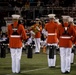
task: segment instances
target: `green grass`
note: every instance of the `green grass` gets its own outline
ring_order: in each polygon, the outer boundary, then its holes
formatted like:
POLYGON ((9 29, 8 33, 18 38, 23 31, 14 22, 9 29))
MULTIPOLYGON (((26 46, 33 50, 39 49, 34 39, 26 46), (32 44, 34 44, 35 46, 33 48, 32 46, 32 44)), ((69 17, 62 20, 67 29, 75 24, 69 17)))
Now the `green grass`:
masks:
MULTIPOLYGON (((33 54, 33 58, 31 59, 32 58, 27 58, 27 55, 23 52, 21 60, 21 74, 12 74, 11 69, 11 58, 10 54, 11 53, 7 54, 6 58, 0 58, 0 75, 64 75, 62 74, 61 74, 60 67, 52 68, 48 68, 47 59, 47 58, 46 54, 43 54, 42 52, 39 54, 33 54)), ((71 73, 69 74, 66 75, 76 75, 76 64, 73 64, 71 67, 71 73)), ((60 57, 57 53, 57 57, 56 66, 60 66, 60 57)), ((74 62, 76 63, 76 54, 75 57, 74 61, 75 60, 74 62)))

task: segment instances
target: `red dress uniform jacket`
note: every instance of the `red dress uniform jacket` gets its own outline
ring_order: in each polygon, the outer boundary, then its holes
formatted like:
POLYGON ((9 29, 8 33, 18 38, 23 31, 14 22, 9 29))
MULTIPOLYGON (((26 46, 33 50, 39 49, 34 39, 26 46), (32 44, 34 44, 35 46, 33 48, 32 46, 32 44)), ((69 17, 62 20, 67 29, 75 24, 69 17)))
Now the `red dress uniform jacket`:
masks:
MULTIPOLYGON (((76 39, 74 39, 73 43, 76 45, 76 39)), ((76 25, 74 25, 74 29, 76 33, 76 25)), ((75 36, 75 38, 76 38, 76 37, 75 36)))
MULTIPOLYGON (((26 40, 27 38, 25 30, 23 26, 24 25, 19 24, 17 32, 19 35, 12 35, 13 31, 12 29, 12 25, 8 25, 8 32, 7 32, 9 39, 9 47, 12 48, 18 48, 22 47, 22 40, 26 40)), ((18 26, 14 24, 13 24, 13 26, 18 26)))
POLYGON ((48 33, 47 39, 47 43, 52 43, 50 44, 54 43, 57 43, 58 42, 57 37, 57 30, 58 24, 54 23, 56 22, 51 21, 45 25, 45 29, 48 33))
POLYGON ((30 29, 33 30, 35 33, 35 38, 41 38, 41 36, 42 26, 37 24, 34 24, 32 28, 30 29), (39 30, 35 28, 38 26, 39 30))
POLYGON ((39 27, 40 30, 36 33, 35 38, 41 38, 41 36, 42 26, 40 24, 39 27))
POLYGON ((75 32, 73 25, 68 26, 70 27, 67 26, 70 24, 66 23, 63 23, 64 26, 63 28, 62 24, 58 26, 57 35, 57 36, 59 40, 59 47, 63 47, 68 48, 66 47, 71 48, 72 47, 72 43, 75 38, 76 33, 75 32), (66 27, 68 27, 68 28, 68 30, 67 30, 69 34, 70 35, 67 34, 63 35, 64 31, 64 27, 66 27))

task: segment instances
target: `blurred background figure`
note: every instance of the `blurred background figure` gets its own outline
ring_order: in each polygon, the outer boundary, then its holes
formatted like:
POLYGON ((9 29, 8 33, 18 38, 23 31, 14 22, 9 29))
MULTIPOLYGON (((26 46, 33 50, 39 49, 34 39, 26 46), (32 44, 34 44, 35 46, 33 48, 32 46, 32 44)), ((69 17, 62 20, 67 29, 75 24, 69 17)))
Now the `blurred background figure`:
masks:
POLYGON ((38 0, 37 3, 37 7, 40 7, 41 5, 41 0, 38 0))
MULTIPOLYGON (((73 42, 71 54, 71 64, 74 64, 74 60, 75 48, 76 50, 75 45, 75 39, 73 42)), ((69 17, 69 21, 68 19, 70 25, 73 25, 76 32, 76 25, 74 23, 74 19, 71 17, 69 17)))
POLYGON ((30 1, 28 0, 25 2, 25 10, 29 10, 30 8, 30 1))
POLYGON ((42 26, 39 18, 37 18, 35 19, 35 23, 31 28, 32 32, 30 33, 32 33, 35 40, 35 47, 36 45, 35 49, 35 53, 38 54, 40 53, 40 46, 41 36, 42 26))

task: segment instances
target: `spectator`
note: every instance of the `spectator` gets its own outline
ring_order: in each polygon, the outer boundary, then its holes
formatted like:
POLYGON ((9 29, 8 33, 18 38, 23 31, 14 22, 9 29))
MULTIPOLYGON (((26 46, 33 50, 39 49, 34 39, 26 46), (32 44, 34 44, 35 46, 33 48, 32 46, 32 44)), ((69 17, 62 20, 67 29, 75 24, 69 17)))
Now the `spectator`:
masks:
POLYGON ((41 5, 41 0, 38 0, 37 3, 37 7, 40 7, 41 5))
POLYGON ((30 1, 28 0, 25 2, 25 10, 29 10, 30 8, 30 1))

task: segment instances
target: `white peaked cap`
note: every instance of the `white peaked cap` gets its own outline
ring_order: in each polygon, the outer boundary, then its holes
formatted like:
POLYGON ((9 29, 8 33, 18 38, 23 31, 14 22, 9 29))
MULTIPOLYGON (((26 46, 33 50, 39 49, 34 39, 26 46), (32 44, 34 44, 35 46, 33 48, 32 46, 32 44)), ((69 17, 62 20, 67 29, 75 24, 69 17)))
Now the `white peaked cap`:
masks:
POLYGON ((59 19, 55 19, 55 22, 59 22, 59 19))
POLYGON ((37 18, 35 20, 39 21, 41 19, 37 18))
POLYGON ((56 20, 55 18, 55 22, 58 22, 56 23, 60 24, 58 17, 56 20))
POLYGON ((54 14, 48 14, 49 19, 50 18, 54 18, 54 20, 56 15, 54 14))
POLYGON ((20 17, 20 15, 14 14, 12 16, 13 19, 19 19, 20 17))
POLYGON ((67 16, 66 15, 62 16, 63 19, 67 19, 71 16, 67 16))
POLYGON ((71 22, 73 22, 73 18, 70 17, 68 21, 71 22))

